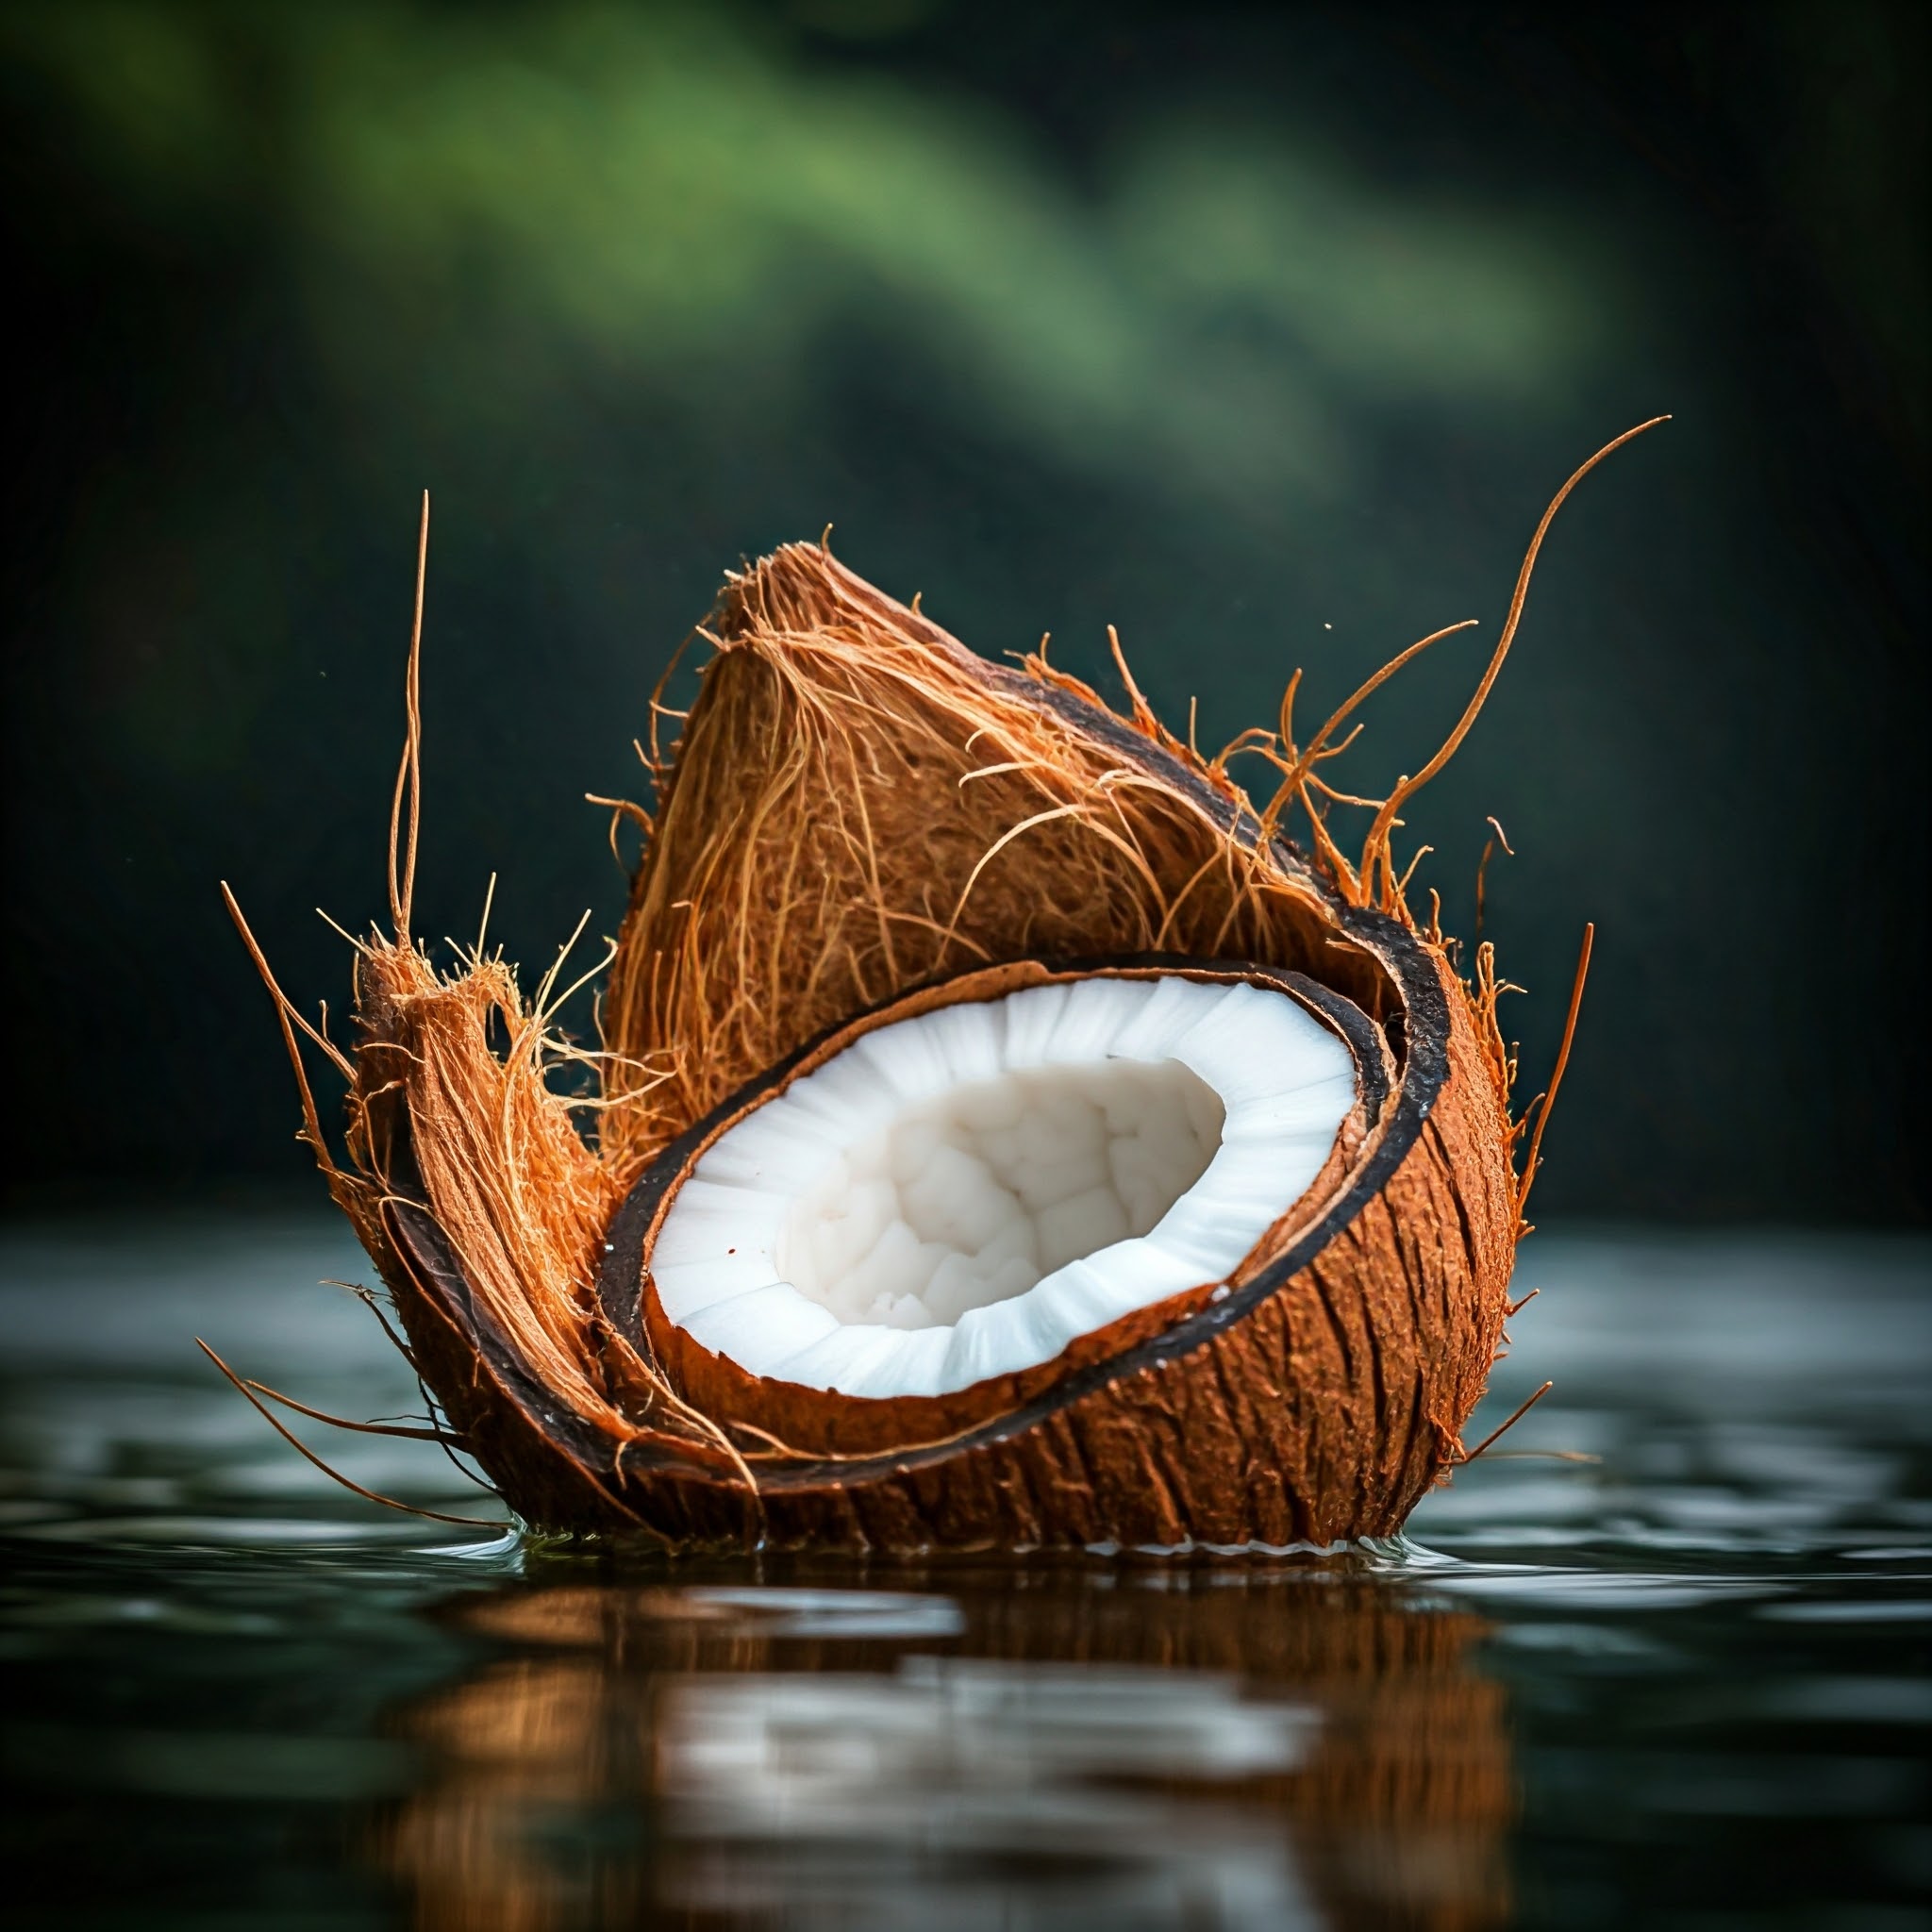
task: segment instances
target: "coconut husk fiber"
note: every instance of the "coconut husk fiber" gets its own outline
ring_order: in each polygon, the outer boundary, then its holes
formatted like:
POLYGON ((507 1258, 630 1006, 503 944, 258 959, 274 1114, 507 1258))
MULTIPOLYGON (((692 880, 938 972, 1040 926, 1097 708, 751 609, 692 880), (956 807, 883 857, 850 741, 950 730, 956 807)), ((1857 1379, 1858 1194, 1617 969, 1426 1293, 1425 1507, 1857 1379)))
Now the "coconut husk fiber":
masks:
POLYGON ((1462 1460, 1461 1432, 1501 1344, 1507 1282, 1537 1146, 1521 1166, 1492 953, 1479 947, 1466 977, 1435 915, 1414 912, 1391 846, 1403 806, 1459 744, 1510 647, 1541 534, 1583 466, 1543 517, 1483 683, 1439 754, 1380 802, 1353 858, 1329 830, 1339 793, 1322 776, 1350 714, 1412 647, 1299 744, 1289 693, 1277 724, 1208 758, 1158 723, 1120 659, 1129 707, 1120 713, 1039 654, 995 665, 812 544, 790 544, 732 576, 704 627, 699 695, 669 750, 647 750, 655 809, 625 805, 644 843, 603 990, 598 1051, 556 1037, 560 965, 526 996, 500 958, 474 954, 441 971, 410 935, 419 737, 415 652, 391 869, 392 930, 358 942, 355 1042, 343 1052, 276 994, 292 1057, 300 1028, 349 1082, 346 1155, 331 1154, 305 1078, 305 1134, 389 1290, 407 1348, 459 1443, 525 1521, 567 1530, 637 1530, 674 1543, 895 1549, 1110 1544, 1314 1545, 1392 1533, 1428 1486, 1462 1460), (663 1205, 710 1141, 764 1098, 872 1026, 924 1007, 1091 971, 1231 975, 1290 991, 1348 1041, 1361 1092, 1328 1169, 1212 1300, 1182 1296, 1036 1373, 929 1407, 831 1396, 732 1371, 668 1329, 649 1290, 649 1245, 663 1205), (594 1091, 567 1097, 552 1083, 561 1061, 589 1069, 594 1091), (1241 754, 1271 779, 1252 796, 1229 768, 1241 754))

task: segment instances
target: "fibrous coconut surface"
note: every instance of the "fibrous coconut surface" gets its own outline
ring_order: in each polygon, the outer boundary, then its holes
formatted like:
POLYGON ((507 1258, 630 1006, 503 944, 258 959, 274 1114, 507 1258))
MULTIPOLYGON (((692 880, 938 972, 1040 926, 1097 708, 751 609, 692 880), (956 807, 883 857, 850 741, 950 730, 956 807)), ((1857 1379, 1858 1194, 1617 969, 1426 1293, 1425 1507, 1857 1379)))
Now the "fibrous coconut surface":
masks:
POLYGON ((557 971, 527 999, 501 959, 477 954, 440 973, 408 931, 415 841, 416 661, 392 872, 393 933, 359 946, 356 1042, 343 1054, 281 1002, 291 1054, 302 1025, 350 1081, 347 1158, 331 1157, 305 1081, 306 1134, 389 1288, 409 1353, 459 1443, 525 1519, 563 1529, 642 1531, 673 1542, 881 1548, 1327 1544, 1389 1534, 1463 1454, 1461 1433, 1497 1352, 1534 1146, 1520 1177, 1492 956, 1480 947, 1465 979, 1452 941, 1412 911, 1391 847, 1402 804, 1452 753, 1498 670, 1520 614, 1530 561, 1477 697, 1438 757, 1379 803, 1357 858, 1343 856, 1322 768, 1361 691, 1302 746, 1291 713, 1209 759, 1159 724, 1130 680, 1124 715, 1039 655, 995 665, 846 569, 824 544, 791 544, 732 577, 706 626, 700 691, 668 752, 650 735, 655 809, 625 805, 644 844, 607 974, 595 1053, 556 1040, 557 971), (1237 753, 1267 761, 1269 794, 1252 798, 1228 769, 1237 753), (560 1091, 560 1060, 595 1078, 590 1092, 560 1091))

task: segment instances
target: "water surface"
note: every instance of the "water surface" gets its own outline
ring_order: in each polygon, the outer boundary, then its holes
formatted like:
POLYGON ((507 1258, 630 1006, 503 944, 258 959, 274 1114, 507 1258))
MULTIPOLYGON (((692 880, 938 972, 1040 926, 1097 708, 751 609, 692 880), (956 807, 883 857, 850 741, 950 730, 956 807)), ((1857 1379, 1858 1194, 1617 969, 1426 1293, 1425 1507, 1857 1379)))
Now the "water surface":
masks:
MULTIPOLYGON (((0 1531, 8 1851, 22 1926, 180 1928, 924 1928, 1781 1926, 1896 1932, 1931 1924, 1932 1245, 1904 1240, 1544 1233, 1525 1247, 1517 1291, 1535 1286, 1472 1442, 1546 1376, 1557 1387, 1494 1451, 1424 1503, 1403 1543, 1341 1560, 1153 1556, 860 1565, 591 1554, 380 1511, 341 1491, 273 1436, 192 1349, 200 1332, 243 1372, 358 1418, 420 1410, 423 1399, 364 1307, 322 1277, 366 1278, 366 1262, 327 1221, 238 1215, 15 1224, 0 1248, 0 1531)), ((453 1514, 500 1514, 433 1446, 303 1428, 364 1485, 453 1514)))

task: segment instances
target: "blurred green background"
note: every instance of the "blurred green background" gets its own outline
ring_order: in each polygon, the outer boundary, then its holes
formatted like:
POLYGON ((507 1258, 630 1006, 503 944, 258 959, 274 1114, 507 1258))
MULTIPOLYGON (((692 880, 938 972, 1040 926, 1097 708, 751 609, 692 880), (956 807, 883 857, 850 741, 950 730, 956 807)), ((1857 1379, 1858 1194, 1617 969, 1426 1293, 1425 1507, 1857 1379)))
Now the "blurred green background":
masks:
POLYGON ((1893 1221, 1925 1217, 1924 966, 1924 30, 1915 10, 1870 4, 1585 10, 808 1, 792 7, 64 5, 0 11, 13 429, 5 567, 9 1073, 25 1134, 7 1169, 12 1202, 300 1181, 274 1022, 215 896, 229 877, 292 992, 346 1003, 347 951, 309 908, 356 927, 378 913, 420 489, 433 491, 423 927, 468 935, 496 871, 495 932, 541 967, 587 905, 612 930, 625 887, 585 793, 640 791, 631 743, 660 666, 738 558, 833 524, 845 560, 992 655, 1053 635, 1058 661, 1102 680, 1108 621, 1171 721, 1198 694, 1204 741, 1268 719, 1294 665, 1317 717, 1393 650, 1451 619, 1483 618, 1379 696, 1342 775, 1374 791, 1428 757, 1474 684, 1536 514, 1577 459, 1660 409, 1677 417, 1591 478, 1556 529, 1515 658, 1461 756, 1407 815, 1453 927, 1468 933, 1487 814, 1515 844, 1488 885, 1531 1091, 1552 1057, 1580 925, 1599 921, 1598 967, 1539 1207, 1578 1214, 1893 1221))

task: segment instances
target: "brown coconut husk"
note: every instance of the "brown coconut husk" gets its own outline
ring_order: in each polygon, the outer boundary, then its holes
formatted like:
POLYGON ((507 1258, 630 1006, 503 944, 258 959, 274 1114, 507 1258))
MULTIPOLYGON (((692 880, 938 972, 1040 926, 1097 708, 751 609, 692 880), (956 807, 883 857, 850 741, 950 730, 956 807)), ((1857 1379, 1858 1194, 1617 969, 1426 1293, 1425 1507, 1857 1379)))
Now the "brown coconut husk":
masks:
POLYGON ((1338 792, 1321 775, 1350 713, 1423 640, 1358 691, 1305 746, 1294 739, 1291 684, 1276 730, 1249 732, 1210 759, 1158 724, 1120 659, 1131 708, 1121 716, 1039 654, 995 666, 812 544, 791 544, 731 578, 702 637, 714 650, 674 753, 648 752, 658 810, 623 806, 647 834, 602 1004, 603 1052, 583 1056, 553 1036, 558 966, 526 1001, 500 958, 475 954, 439 974, 408 929, 416 841, 417 649, 391 862, 392 933, 358 943, 356 1046, 345 1056, 277 994, 292 1057, 300 1025, 350 1080, 347 1160, 330 1156, 304 1079, 305 1134, 391 1293, 411 1357, 460 1441, 525 1520, 574 1529, 643 1528, 668 1540, 896 1548, 1111 1542, 1284 1545, 1392 1533, 1431 1483, 1464 1458, 1459 1437, 1501 1343, 1507 1284, 1535 1158, 1519 1177, 1493 952, 1482 945, 1465 979, 1435 914, 1416 916, 1392 852, 1402 807, 1460 743, 1510 648, 1543 532, 1571 488, 1624 436, 1576 472, 1539 525, 1482 685, 1437 757, 1381 801, 1353 860, 1329 830, 1338 792), (1187 1296, 1034 1375, 931 1407, 824 1396, 702 1363, 653 1317, 646 1281, 652 1217, 710 1138, 800 1070, 913 1002, 981 996, 1079 961, 1143 971, 1148 960, 1299 986, 1350 1041, 1366 1093, 1386 1076, 1388 1099, 1357 1113, 1326 1174, 1213 1305, 1187 1296), (588 1103, 550 1086, 559 1058, 589 1060, 598 1083, 588 1103), (1253 799, 1229 771, 1238 752, 1267 759, 1276 782, 1253 799), (1282 832, 1291 808, 1310 829, 1307 853, 1282 832))

